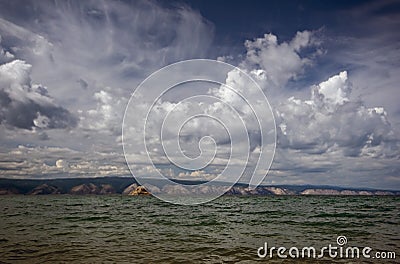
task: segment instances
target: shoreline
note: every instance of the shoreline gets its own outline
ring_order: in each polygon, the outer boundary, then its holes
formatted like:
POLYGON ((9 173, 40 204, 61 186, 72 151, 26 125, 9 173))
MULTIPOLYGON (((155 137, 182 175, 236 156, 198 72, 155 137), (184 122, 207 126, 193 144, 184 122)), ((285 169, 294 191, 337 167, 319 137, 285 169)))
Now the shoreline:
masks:
MULTIPOLYGON (((165 184, 146 185, 146 187, 139 185, 133 178, 111 177, 105 177, 101 178, 79 178, 57 179, 36 179, 25 180, 17 179, 0 179, 0 195, 60 195, 64 194, 75 195, 114 195, 114 194, 138 196, 156 194, 160 192, 176 195, 183 194, 181 189, 177 189, 171 188, 171 185, 165 184)), ((230 188, 222 183, 213 186, 213 190, 229 189, 223 196, 229 195, 234 196, 317 196, 321 195, 328 196, 400 196, 400 191, 364 188, 351 188, 331 186, 295 185, 264 185, 251 189, 244 184, 239 183, 230 188)), ((193 182, 194 183, 200 184, 202 182, 193 182)))

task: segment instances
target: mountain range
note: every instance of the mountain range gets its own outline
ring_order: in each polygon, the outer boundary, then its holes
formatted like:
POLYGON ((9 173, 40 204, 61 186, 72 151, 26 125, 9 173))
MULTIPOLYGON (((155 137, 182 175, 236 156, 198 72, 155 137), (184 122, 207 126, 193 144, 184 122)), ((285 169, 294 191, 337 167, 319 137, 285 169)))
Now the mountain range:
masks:
MULTIPOLYGON (((96 178, 75 178, 53 179, 12 179, 0 178, 0 195, 10 195, 14 194, 35 195, 61 194, 82 195, 108 195, 113 194, 134 195, 149 194, 143 187, 139 185, 133 177, 100 177, 96 178)), ((293 185, 258 186, 256 189, 249 189, 246 184, 238 183, 228 190, 225 195, 239 195, 243 196, 248 195, 393 195, 400 196, 400 191, 396 190, 388 190, 348 188, 332 186, 293 185)), ((176 182, 184 184, 199 184, 203 182, 195 181, 187 181, 177 180, 176 182)), ((226 188, 222 182, 218 188, 226 188)), ((173 192, 175 188, 165 188, 167 189, 173 192)))

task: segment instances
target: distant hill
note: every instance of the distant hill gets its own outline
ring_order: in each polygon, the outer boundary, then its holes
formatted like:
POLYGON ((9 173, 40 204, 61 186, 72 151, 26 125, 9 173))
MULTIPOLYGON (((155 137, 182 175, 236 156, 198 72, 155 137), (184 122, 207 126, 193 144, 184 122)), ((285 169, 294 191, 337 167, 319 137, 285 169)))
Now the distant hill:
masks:
MULTIPOLYGON (((94 194, 98 195, 115 194, 130 194, 138 184, 133 177, 98 177, 96 178, 75 178, 53 179, 10 179, 0 178, 0 194, 6 195, 9 194, 27 194, 34 195, 57 194, 94 194)), ((246 184, 240 183, 234 185, 226 194, 229 195, 400 195, 400 191, 396 190, 361 189, 330 186, 296 185, 286 185, 260 186, 254 189, 249 189, 246 184)), ((175 182, 188 185, 204 183, 199 181, 194 181, 174 180, 175 182)), ((161 189, 168 183, 166 181, 154 180, 154 185, 161 189)), ((225 188, 226 184, 222 182, 218 184, 217 188, 225 188)))

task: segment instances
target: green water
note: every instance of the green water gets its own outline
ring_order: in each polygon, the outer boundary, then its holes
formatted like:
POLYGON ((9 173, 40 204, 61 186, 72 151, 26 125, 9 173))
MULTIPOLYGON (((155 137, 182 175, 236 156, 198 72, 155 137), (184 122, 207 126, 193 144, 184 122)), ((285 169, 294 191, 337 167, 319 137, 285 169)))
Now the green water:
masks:
MULTIPOLYGON (((257 256, 257 249, 267 243, 273 246, 299 247, 312 246, 319 247, 335 244, 338 235, 347 236, 348 245, 363 247, 369 246, 375 250, 396 252, 397 259, 391 262, 399 261, 400 235, 400 197, 357 197, 349 196, 341 197, 277 196, 259 197, 237 197, 226 196, 206 204, 194 206, 184 206, 168 204, 152 197, 106 196, 80 196, 57 195, 53 196, 0 196, 0 263, 249 263, 282 262, 278 257, 261 259, 257 256)), ((311 259, 292 259, 288 262, 349 262, 349 259, 323 259, 318 261, 311 259)), ((388 263, 388 260, 371 261, 363 259, 350 262, 388 263)))

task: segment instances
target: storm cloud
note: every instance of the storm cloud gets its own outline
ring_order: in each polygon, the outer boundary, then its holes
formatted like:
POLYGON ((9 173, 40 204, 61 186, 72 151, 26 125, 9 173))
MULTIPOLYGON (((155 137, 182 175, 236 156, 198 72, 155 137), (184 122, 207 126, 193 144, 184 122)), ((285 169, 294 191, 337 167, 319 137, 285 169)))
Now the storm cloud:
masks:
POLYGON ((31 66, 23 61, 19 60, 14 60, 0 66, 0 122, 12 127, 25 129, 42 128, 40 129, 69 128, 74 128, 77 124, 77 118, 66 109, 56 104, 53 98, 49 96, 47 88, 41 85, 31 83, 30 74, 31 66))

